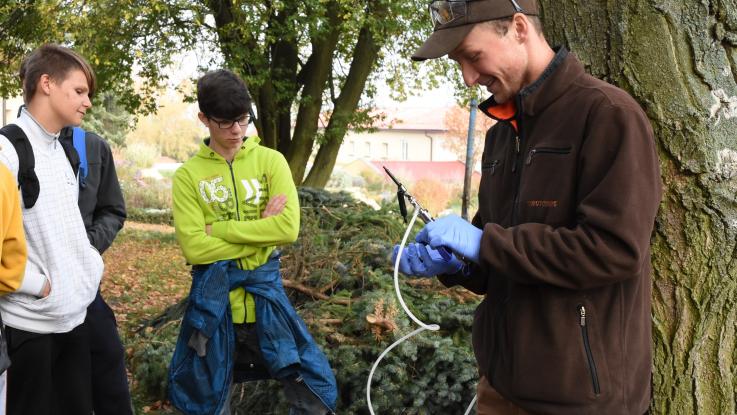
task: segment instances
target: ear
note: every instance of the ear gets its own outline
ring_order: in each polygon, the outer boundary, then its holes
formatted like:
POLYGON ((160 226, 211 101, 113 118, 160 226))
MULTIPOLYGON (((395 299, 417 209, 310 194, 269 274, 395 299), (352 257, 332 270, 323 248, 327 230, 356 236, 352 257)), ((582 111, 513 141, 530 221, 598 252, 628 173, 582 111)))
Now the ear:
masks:
POLYGON ((205 127, 209 127, 209 120, 203 112, 198 112, 198 116, 199 120, 203 123, 205 127))
POLYGON ((527 17, 527 16, 521 13, 518 13, 514 15, 511 27, 515 40, 519 43, 525 43, 530 35, 529 31, 532 29, 532 26, 527 17))
POLYGON ((42 92, 46 95, 50 95, 50 91, 51 85, 53 82, 48 74, 42 74, 39 79, 38 84, 37 91, 41 91, 42 92))

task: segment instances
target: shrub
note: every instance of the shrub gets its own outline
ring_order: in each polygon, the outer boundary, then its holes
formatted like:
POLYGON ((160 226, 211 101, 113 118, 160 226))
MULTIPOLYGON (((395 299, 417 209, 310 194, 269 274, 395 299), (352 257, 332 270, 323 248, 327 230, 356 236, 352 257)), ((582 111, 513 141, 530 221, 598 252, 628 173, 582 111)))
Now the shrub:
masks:
POLYGON ((125 199, 126 205, 129 210, 134 208, 147 209, 171 209, 172 203, 171 184, 171 180, 159 180, 148 178, 135 178, 121 177, 121 186, 125 199))
POLYGON ((160 155, 160 150, 153 145, 141 142, 131 142, 122 150, 124 159, 132 166, 139 169, 149 167, 153 165, 155 161, 160 155))
POLYGON ((174 351, 175 342, 171 339, 176 339, 179 329, 179 321, 173 321, 156 331, 149 329, 140 331, 136 336, 126 341, 130 353, 128 359, 132 377, 135 383, 134 388, 143 393, 146 398, 153 400, 166 400, 168 383, 168 370, 169 362, 174 351))
POLYGON ((442 182, 434 179, 420 179, 412 185, 410 191, 415 198, 434 216, 446 209, 454 193, 451 185, 442 182))
POLYGON ((133 222, 139 222, 153 224, 173 225, 173 218, 171 209, 149 209, 133 207, 127 209, 127 220, 133 222))

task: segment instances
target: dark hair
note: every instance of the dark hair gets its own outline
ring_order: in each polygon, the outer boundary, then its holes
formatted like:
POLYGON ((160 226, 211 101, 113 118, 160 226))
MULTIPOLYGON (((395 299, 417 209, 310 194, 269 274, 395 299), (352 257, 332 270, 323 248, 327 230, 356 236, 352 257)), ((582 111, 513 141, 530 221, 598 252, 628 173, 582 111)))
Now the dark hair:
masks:
POLYGON ((61 82, 66 79, 70 71, 75 70, 81 70, 84 74, 87 80, 89 91, 89 96, 93 97, 96 87, 96 80, 94 72, 88 62, 81 56, 69 48, 54 44, 45 44, 35 50, 22 61, 19 72, 19 77, 23 88, 24 100, 27 103, 31 101, 35 94, 38 83, 42 75, 46 74, 54 81, 61 82))
POLYGON ((199 108, 202 113, 209 117, 215 117, 224 120, 234 120, 250 111, 252 100, 244 81, 234 73, 228 70, 222 69, 214 71, 208 72, 197 81, 197 96, 199 108))

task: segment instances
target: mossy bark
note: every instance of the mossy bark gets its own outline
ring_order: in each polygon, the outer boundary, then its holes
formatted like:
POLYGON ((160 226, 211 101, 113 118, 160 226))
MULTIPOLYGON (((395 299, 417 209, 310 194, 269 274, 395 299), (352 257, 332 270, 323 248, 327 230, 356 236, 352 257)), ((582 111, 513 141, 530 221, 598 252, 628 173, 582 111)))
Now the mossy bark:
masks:
POLYGON ((696 1, 654 0, 540 0, 549 43, 566 45, 585 63, 589 72, 627 90, 639 101, 650 117, 656 136, 661 163, 664 191, 652 243, 653 283, 654 391, 652 410, 657 414, 737 414, 737 202, 737 0, 696 1))

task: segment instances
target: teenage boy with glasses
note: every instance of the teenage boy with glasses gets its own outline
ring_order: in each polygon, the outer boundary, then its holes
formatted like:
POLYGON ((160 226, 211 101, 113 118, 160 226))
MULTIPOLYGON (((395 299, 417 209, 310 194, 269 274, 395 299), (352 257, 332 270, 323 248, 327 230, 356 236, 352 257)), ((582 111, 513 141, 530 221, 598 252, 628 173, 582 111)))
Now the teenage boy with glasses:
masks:
POLYGON ((467 86, 483 85, 492 96, 479 106, 483 113, 499 121, 487 133, 483 157, 478 211, 470 224, 453 214, 426 225, 402 258, 401 269, 406 275, 438 276, 446 286, 461 285, 486 297, 477 309, 473 327, 473 343, 481 377, 478 389, 478 414, 643 414, 648 410, 651 393, 651 317, 650 238, 662 191, 653 133, 646 114, 626 92, 586 74, 580 61, 563 47, 551 49, 543 35, 536 0, 471 0, 467 1, 432 1, 430 8, 435 31, 412 57, 415 61, 448 56, 458 63, 467 86), (458 256, 447 262, 435 259, 427 250, 444 246, 458 256))
MULTIPOLYGON (((199 119, 208 128, 210 137, 201 144, 199 152, 176 171, 173 183, 173 212, 177 239, 189 264, 193 265, 192 275, 196 282, 208 272, 210 264, 225 260, 233 260, 241 270, 263 270, 279 261, 274 255, 276 246, 294 242, 298 236, 300 216, 298 197, 288 164, 280 152, 260 146, 258 137, 245 137, 245 128, 251 121, 251 98, 243 81, 235 74, 226 70, 217 70, 204 75, 197 83, 197 97, 200 110, 199 119)), ((321 415, 333 412, 337 395, 334 377, 326 358, 314 343, 302 321, 294 314, 279 321, 289 321, 292 328, 299 326, 302 330, 293 340, 292 333, 274 332, 274 313, 257 313, 257 301, 247 285, 230 291, 229 300, 236 343, 234 357, 235 380, 276 377, 283 384, 285 394, 291 406, 290 415, 321 415), (290 348, 306 338, 309 344, 303 344, 298 351, 290 348), (261 341, 261 335, 266 330, 271 341, 261 341)), ((267 284, 271 304, 273 298, 283 299, 285 308, 291 309, 280 282, 274 285, 267 284)), ((219 414, 229 414, 227 403, 219 414)), ((268 301, 261 297, 258 309, 268 301)))

